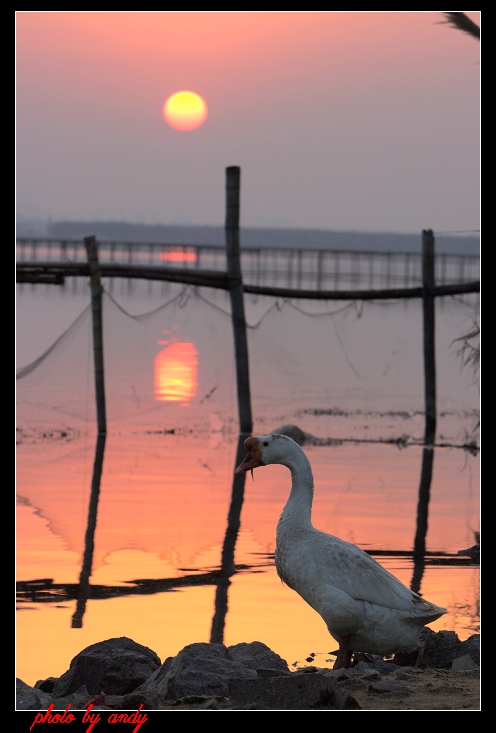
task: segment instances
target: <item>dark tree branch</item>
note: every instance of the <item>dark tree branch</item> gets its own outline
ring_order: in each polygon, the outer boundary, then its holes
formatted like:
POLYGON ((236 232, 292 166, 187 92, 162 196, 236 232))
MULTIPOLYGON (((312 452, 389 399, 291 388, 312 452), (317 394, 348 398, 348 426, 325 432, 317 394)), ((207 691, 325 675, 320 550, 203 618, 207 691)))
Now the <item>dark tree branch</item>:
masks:
POLYGON ((462 31, 480 40, 480 27, 475 23, 464 13, 460 11, 448 11, 444 13, 446 19, 445 23, 447 23, 453 27, 462 31))

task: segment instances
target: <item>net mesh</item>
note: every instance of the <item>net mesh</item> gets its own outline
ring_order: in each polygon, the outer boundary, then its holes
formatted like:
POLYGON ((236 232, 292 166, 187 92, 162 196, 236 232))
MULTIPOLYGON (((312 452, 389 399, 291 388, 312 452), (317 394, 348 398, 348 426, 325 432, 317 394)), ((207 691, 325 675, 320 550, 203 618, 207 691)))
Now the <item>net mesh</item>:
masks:
MULTIPOLYGON (((396 301, 332 302, 275 299, 265 296, 247 296, 245 300, 249 354, 252 409, 255 430, 269 432, 286 423, 296 423, 305 431, 324 438, 373 438, 391 440, 405 434, 417 440, 423 438, 424 388, 422 309, 421 300, 396 301)), ((143 301, 133 295, 124 297, 106 284, 103 300, 104 363, 108 429, 118 431, 142 431, 173 430, 195 432, 214 428, 237 433, 236 373, 229 300, 227 294, 204 288, 171 286, 166 296, 148 310, 138 310, 143 301)), ((90 303, 42 355, 17 371, 17 427, 25 436, 34 431, 78 431, 91 428, 96 422, 93 367, 91 307, 90 303)), ((464 336, 474 329, 479 301, 475 296, 437 298, 436 305, 436 346, 438 434, 443 441, 458 443, 474 435, 478 420, 479 398, 477 364, 469 363, 463 352, 464 336)))

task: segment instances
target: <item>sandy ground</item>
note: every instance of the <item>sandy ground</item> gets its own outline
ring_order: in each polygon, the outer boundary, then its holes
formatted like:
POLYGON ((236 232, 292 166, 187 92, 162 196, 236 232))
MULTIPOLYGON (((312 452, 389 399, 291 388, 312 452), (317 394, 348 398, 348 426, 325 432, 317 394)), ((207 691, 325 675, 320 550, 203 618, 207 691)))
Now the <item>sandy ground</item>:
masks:
MULTIPOLYGON (((378 710, 404 711, 457 710, 473 710, 480 711, 480 669, 454 673, 438 670, 410 670, 394 677, 405 684, 398 690, 385 692, 381 690, 381 683, 386 683, 391 680, 390 676, 381 675, 379 679, 369 680, 361 678, 347 683, 347 688, 360 707, 353 711, 378 710)), ((229 705, 220 698, 212 698, 206 702, 195 702, 164 705, 163 710, 229 710, 229 705)), ((243 710, 257 710, 256 706, 246 706, 243 710)))
POLYGON ((366 683, 363 687, 349 688, 350 692, 358 702, 362 710, 418 710, 422 711, 437 710, 480 710, 480 670, 454 673, 432 670, 423 670, 413 675, 405 673, 405 682, 408 692, 392 692, 381 694, 374 690, 375 686, 366 683))

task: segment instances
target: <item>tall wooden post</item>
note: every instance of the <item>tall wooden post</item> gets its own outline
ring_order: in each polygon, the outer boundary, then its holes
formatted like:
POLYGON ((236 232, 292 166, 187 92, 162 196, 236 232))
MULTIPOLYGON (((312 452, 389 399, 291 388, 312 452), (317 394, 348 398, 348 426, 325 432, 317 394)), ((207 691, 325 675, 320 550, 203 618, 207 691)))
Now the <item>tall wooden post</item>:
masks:
MULTIPOLYGON (((252 433, 252 421, 248 354, 239 240, 240 174, 240 167, 228 167, 226 171, 226 220, 225 224, 227 263, 235 353, 239 422, 239 432, 235 466, 241 463, 246 454, 244 439, 252 433)), ((225 622, 228 608, 228 590, 231 582, 230 578, 235 571, 234 560, 235 545, 240 526, 240 518, 243 501, 246 473, 233 475, 231 499, 228 515, 226 532, 222 549, 221 566, 217 581, 214 615, 212 621, 210 643, 223 643, 225 622)))
POLYGON ((92 310, 94 366, 98 434, 106 434, 106 410, 104 380, 103 335, 102 300, 102 290, 96 240, 93 235, 84 239, 90 273, 92 310))
POLYGON ((241 267, 240 260, 239 225, 240 195, 240 168, 234 166, 226 168, 226 218, 225 225, 227 266, 235 352, 240 433, 250 436, 252 429, 252 423, 248 353, 241 267))
POLYGON ((434 293, 435 281, 435 254, 434 250, 435 244, 432 230, 423 230, 423 318, 424 336, 423 340, 424 350, 425 404, 426 417, 425 434, 425 443, 432 446, 435 441, 437 415, 436 414, 436 371, 435 348, 435 297, 434 293))
POLYGON ((412 590, 418 591, 424 562, 428 524, 428 510, 433 470, 437 415, 436 396, 435 328, 435 297, 434 293, 435 279, 435 265, 434 236, 432 230, 424 230, 422 234, 422 245, 423 263, 422 267, 423 281, 423 332, 425 421, 424 444, 417 510, 417 524, 413 557, 416 568, 412 585, 412 590))

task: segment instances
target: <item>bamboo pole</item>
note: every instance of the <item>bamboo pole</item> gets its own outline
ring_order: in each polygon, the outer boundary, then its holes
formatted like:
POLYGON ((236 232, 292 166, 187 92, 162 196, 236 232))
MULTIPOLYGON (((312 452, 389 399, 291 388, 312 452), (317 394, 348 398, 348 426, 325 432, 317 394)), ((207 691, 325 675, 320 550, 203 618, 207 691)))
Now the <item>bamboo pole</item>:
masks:
POLYGON ((435 275, 434 236, 432 230, 424 230, 422 234, 423 262, 422 268, 423 280, 423 333, 425 421, 424 444, 417 510, 417 525, 414 546, 413 558, 415 567, 412 582, 412 590, 418 591, 423 570, 428 526, 428 511, 434 459, 434 449, 437 417, 436 396, 435 324, 435 275))

